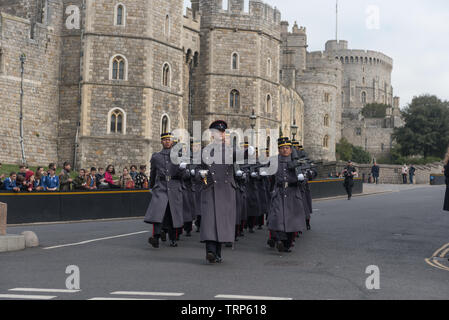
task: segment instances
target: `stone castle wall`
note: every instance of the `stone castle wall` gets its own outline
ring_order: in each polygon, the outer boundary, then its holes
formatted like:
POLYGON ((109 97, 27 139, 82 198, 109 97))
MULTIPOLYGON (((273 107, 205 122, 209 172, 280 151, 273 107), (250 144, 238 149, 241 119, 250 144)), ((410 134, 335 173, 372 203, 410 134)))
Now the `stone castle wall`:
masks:
POLYGON ((1 110, 0 125, 1 147, 0 162, 9 163, 17 163, 21 161, 20 134, 20 86, 21 80, 19 55, 23 52, 27 57, 24 67, 24 96, 23 105, 24 145, 25 153, 28 163, 35 165, 57 161, 57 140, 59 109, 59 67, 60 49, 59 28, 58 24, 61 20, 62 7, 60 1, 52 1, 52 15, 48 18, 56 23, 49 25, 35 22, 33 34, 31 30, 32 24, 30 20, 10 15, 4 12, 0 12, 0 48, 1 52, 0 63, 0 102, 1 110))
MULTIPOLYGON (((432 163, 434 164, 422 165, 413 165, 416 169, 415 176, 415 184, 430 184, 430 175, 441 174, 444 167, 442 163, 432 163)), ((379 164, 380 172, 379 183, 386 184, 402 184, 403 182, 401 172, 402 165, 391 165, 379 164)), ((319 178, 327 178, 331 173, 334 177, 336 173, 341 173, 346 165, 346 162, 329 162, 327 163, 319 163, 318 166, 319 178)), ((371 173, 372 164, 362 164, 364 165, 354 164, 359 173, 359 177, 364 178, 364 182, 368 182, 369 176, 371 173)))

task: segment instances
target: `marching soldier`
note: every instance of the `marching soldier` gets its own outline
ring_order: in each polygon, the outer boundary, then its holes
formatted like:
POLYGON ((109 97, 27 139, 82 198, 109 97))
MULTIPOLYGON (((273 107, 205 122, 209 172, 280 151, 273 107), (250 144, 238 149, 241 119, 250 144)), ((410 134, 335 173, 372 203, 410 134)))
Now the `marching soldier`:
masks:
POLYGON ((193 159, 195 158, 195 154, 199 152, 199 159, 194 159, 200 161, 201 159, 201 141, 193 140, 192 145, 192 159, 190 167, 190 170, 192 178, 193 202, 195 224, 196 228, 196 232, 200 232, 201 220, 201 201, 202 181, 195 178, 196 173, 198 165, 197 163, 194 163, 193 159))
POLYGON ((152 191, 152 197, 144 219, 145 223, 153 224, 153 233, 148 242, 155 248, 159 248, 159 240, 161 237, 162 228, 167 228, 171 247, 177 247, 176 239, 177 237, 177 229, 182 228, 184 223, 183 218, 182 178, 185 173, 186 163, 182 163, 179 165, 175 165, 171 162, 170 153, 173 146, 173 136, 169 133, 163 133, 161 136, 162 151, 153 154, 151 159, 150 182, 150 188, 152 191))
POLYGON ((303 174, 296 174, 296 169, 291 169, 292 157, 292 146, 291 141, 287 138, 280 138, 278 141, 279 150, 278 161, 278 168, 276 173, 271 179, 273 194, 268 217, 268 227, 270 231, 270 238, 268 243, 275 244, 279 252, 289 252, 296 233, 305 230, 306 226, 306 216, 303 198, 299 185, 305 178, 303 174))
POLYGON ((351 200, 352 196, 352 191, 354 184, 354 177, 357 177, 358 173, 351 160, 349 160, 346 167, 345 167, 343 171, 344 181, 344 186, 348 195, 348 200, 351 200))
MULTIPOLYGON (((183 198, 183 216, 184 224, 183 229, 186 233, 186 237, 191 237, 191 232, 193 229, 193 222, 195 219, 196 214, 195 213, 195 195, 193 183, 194 177, 191 176, 190 171, 187 171, 184 176, 183 183, 183 190, 182 194, 183 198)), ((183 146, 183 152, 187 152, 187 148, 191 148, 191 146, 183 146)), ((191 141, 192 146, 194 141, 191 141)), ((182 230, 179 231, 182 233, 182 230)))
MULTIPOLYGON (((300 184, 301 191, 304 197, 304 207, 306 211, 306 224, 307 230, 311 230, 311 224, 310 226, 311 217, 312 212, 313 214, 312 201, 312 197, 311 192, 310 185, 309 181, 312 181, 317 176, 317 172, 314 167, 310 166, 310 167, 303 171, 305 178, 304 182, 300 184)), ((303 147, 298 141, 293 140, 292 144, 294 148, 293 151, 294 156, 293 157, 310 163, 308 156, 303 147)))
POLYGON ((209 157, 214 158, 216 150, 221 150, 221 159, 218 159, 219 164, 212 161, 205 161, 202 165, 198 178, 203 181, 203 189, 201 195, 201 220, 200 239, 206 246, 206 258, 209 263, 222 263, 222 257, 221 251, 223 243, 233 243, 235 239, 236 211, 236 186, 234 178, 234 165, 226 161, 226 157, 233 156, 233 151, 231 146, 226 145, 226 139, 225 132, 227 128, 227 122, 220 120, 214 122, 210 125, 210 129, 214 129, 213 136, 214 140, 210 146, 212 151, 209 157))

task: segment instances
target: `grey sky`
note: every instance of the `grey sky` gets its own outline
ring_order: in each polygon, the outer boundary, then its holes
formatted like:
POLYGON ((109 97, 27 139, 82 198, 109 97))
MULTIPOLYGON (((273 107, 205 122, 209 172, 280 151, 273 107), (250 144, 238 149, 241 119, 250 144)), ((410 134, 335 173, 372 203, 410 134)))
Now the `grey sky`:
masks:
MULTIPOLYGON (((401 107, 407 105, 414 96, 426 93, 435 94, 442 99, 449 100, 449 0, 433 0, 429 1, 417 0, 339 0, 339 39, 348 40, 350 49, 367 49, 383 52, 394 59, 393 77, 392 82, 394 89, 394 94, 401 97, 401 107), (370 6, 377 6, 379 10, 379 29, 368 29, 367 24, 368 15, 366 9, 370 6)), ((324 45, 327 40, 335 38, 335 0, 263 0, 281 11, 282 19, 289 21, 291 26, 296 20, 299 25, 307 28, 309 51, 324 50, 324 45)), ((186 4, 190 4, 190 0, 184 0, 186 4)))

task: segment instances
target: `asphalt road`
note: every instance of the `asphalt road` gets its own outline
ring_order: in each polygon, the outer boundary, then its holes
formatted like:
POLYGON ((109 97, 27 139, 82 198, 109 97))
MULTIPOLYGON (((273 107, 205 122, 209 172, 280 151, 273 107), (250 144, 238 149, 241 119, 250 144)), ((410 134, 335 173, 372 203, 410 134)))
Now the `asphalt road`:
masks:
POLYGON ((170 248, 166 243, 158 250, 150 248, 147 242, 149 227, 140 220, 115 221, 15 227, 7 229, 10 234, 30 230, 37 232, 41 247, 18 252, 0 254, 0 298, 10 299, 19 295, 58 299, 124 298, 155 299, 217 299, 226 295, 254 297, 272 297, 298 299, 449 299, 449 234, 449 214, 442 211, 443 187, 429 187, 358 197, 350 201, 340 199, 316 202, 311 231, 307 232, 297 243, 292 253, 282 255, 266 246, 267 230, 259 231, 237 242, 234 250, 224 250, 224 263, 220 265, 206 265, 204 247, 199 241, 199 233, 194 233, 192 238, 183 238, 178 248, 170 248), (77 265, 80 271, 80 292, 43 292, 27 289, 66 289, 66 270, 68 265, 77 265), (366 267, 376 265, 380 271, 380 290, 367 290, 365 283, 367 278, 366 267), (424 261, 434 255, 440 256, 437 260, 424 261), (90 242, 82 242, 106 237, 106 239, 90 242), (76 245, 54 247, 68 244, 76 245))

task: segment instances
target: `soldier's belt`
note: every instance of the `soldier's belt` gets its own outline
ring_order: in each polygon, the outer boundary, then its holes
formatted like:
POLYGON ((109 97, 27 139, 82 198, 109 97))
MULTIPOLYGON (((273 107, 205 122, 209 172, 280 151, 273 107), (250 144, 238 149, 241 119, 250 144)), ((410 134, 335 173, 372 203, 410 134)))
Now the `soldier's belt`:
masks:
POLYGON ((277 183, 277 186, 281 188, 287 189, 289 187, 297 187, 299 185, 298 182, 292 183, 285 182, 281 183, 277 183))
POLYGON ((159 176, 159 179, 168 182, 171 180, 182 180, 179 177, 175 176, 159 176))

